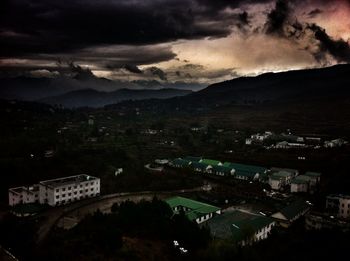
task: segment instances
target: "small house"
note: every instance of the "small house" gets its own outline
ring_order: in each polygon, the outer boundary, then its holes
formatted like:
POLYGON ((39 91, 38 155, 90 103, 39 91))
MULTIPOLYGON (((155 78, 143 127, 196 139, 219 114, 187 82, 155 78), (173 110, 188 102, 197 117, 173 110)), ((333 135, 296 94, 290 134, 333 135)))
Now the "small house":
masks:
POLYGON ((271 217, 275 219, 281 227, 288 227, 294 222, 307 213, 310 209, 310 205, 305 202, 301 200, 296 200, 285 207, 278 212, 274 213, 271 217))
POLYGON ((305 192, 305 193, 309 191, 309 190, 311 179, 309 176, 304 175, 300 175, 296 177, 291 181, 291 193, 296 193, 305 192))
POLYGON ((321 173, 315 172, 311 172, 309 171, 304 174, 304 175, 309 177, 310 179, 310 186, 313 187, 317 186, 320 183, 321 173))
POLYGON ((280 190, 291 183, 292 178, 294 177, 292 173, 284 170, 279 170, 281 171, 274 172, 270 175, 269 180, 269 184, 273 190, 280 190))

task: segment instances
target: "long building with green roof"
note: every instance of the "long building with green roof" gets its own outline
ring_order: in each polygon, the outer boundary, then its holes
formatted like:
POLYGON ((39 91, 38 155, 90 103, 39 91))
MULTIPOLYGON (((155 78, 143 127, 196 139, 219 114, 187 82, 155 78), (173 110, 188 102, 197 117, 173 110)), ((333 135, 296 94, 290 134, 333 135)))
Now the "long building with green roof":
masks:
POLYGON ((165 201, 170 207, 173 210, 174 214, 179 214, 182 210, 189 220, 194 221, 199 224, 204 222, 216 215, 221 214, 221 209, 218 207, 208 204, 197 201, 191 199, 178 196, 177 197, 173 197, 166 200, 165 201))
POLYGON ((191 167, 195 172, 197 172, 206 173, 204 172, 210 173, 212 168, 212 166, 206 164, 201 162, 192 162, 191 167))
POLYGON ((189 167, 192 162, 188 160, 180 158, 177 158, 173 160, 168 164, 171 166, 177 168, 182 168, 189 167))
POLYGON ((243 180, 255 180, 259 179, 261 175, 265 174, 267 171, 267 169, 263 167, 253 165, 241 164, 237 163, 225 162, 222 166, 228 167, 234 170, 234 174, 235 178, 243 180))

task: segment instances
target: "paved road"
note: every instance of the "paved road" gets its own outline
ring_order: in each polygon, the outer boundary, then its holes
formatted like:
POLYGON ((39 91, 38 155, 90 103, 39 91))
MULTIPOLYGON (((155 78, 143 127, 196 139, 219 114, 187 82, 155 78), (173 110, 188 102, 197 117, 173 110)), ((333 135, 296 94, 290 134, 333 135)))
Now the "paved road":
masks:
POLYGON ((0 260, 3 261, 18 261, 18 259, 11 253, 0 245, 0 260))
POLYGON ((196 187, 198 188, 170 191, 162 191, 156 192, 152 191, 134 192, 120 193, 110 194, 74 203, 64 206, 52 208, 37 216, 40 221, 38 233, 38 244, 44 240, 55 225, 66 227, 72 226, 87 214, 92 213, 99 209, 103 212, 108 213, 111 207, 114 203, 119 203, 128 200, 136 202, 142 200, 151 200, 155 196, 162 199, 175 195, 203 190, 203 187, 196 187))

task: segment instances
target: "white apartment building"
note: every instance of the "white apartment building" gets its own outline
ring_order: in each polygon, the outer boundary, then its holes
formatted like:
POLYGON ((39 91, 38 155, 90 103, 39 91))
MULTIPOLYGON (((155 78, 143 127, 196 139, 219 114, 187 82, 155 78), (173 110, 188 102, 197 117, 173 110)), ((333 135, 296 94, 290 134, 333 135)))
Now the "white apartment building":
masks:
POLYGON ((12 206, 19 204, 22 204, 39 202, 39 185, 35 185, 27 187, 23 186, 14 188, 10 188, 8 191, 9 195, 9 205, 12 206))
POLYGON ((41 181, 37 184, 28 188, 34 188, 29 190, 25 187, 13 188, 9 189, 9 205, 12 206, 22 203, 31 203, 38 202, 41 204, 47 204, 51 206, 55 206, 62 205, 83 199, 98 196, 100 193, 100 179, 95 177, 84 174, 79 175, 43 181, 41 181))
POLYGON ((336 213, 338 217, 345 218, 350 218, 350 196, 346 195, 336 194, 338 195, 331 195, 327 196, 326 204, 326 208, 330 211, 336 213))

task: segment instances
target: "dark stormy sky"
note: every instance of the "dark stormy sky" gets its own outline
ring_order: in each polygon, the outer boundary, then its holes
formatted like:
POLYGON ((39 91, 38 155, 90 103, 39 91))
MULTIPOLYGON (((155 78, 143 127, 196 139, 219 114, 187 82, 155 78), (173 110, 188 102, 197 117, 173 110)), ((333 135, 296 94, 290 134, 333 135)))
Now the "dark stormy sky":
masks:
POLYGON ((264 72, 326 66, 350 61, 350 0, 202 0, 0 0, 0 77, 24 75, 54 77, 69 72, 72 68, 84 70, 97 76, 123 80, 150 80, 155 79, 162 82, 191 82, 210 83, 232 78, 242 75, 254 75, 264 72))

